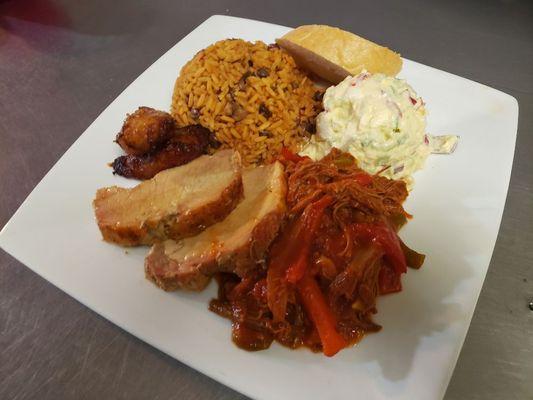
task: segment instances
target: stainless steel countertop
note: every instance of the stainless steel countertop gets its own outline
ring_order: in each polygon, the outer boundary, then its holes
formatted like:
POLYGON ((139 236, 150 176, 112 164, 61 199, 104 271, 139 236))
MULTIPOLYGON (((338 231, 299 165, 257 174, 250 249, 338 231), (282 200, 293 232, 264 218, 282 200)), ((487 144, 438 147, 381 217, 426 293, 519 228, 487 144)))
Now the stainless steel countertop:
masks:
MULTIPOLYGON (((439 1, 435 0, 321 1, 294 2, 277 0, 257 2, 242 0, 212 0, 203 2, 160 0, 129 2, 125 0, 75 2, 44 0, 0 1, 0 226, 4 225, 43 176, 94 119, 127 85, 181 38, 212 14, 229 14, 291 26, 309 23, 325 23, 344 28, 401 52, 407 58, 492 86, 518 98, 520 108, 519 127, 513 171, 504 215, 490 268, 462 351, 445 399, 533 399, 533 312, 526 306, 533 296, 533 64, 533 2, 513 0, 439 1)), ((111 324, 30 271, 0 250, 0 399, 245 399, 241 395, 179 363, 111 324)))

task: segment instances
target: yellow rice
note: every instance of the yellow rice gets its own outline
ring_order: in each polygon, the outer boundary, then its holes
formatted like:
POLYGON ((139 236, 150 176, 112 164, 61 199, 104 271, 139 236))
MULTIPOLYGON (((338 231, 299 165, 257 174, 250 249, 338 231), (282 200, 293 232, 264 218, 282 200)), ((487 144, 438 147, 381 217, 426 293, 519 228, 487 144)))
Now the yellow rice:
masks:
POLYGON ((198 123, 212 130, 224 147, 234 148, 239 151, 244 161, 248 165, 269 162, 276 158, 283 146, 296 151, 303 138, 309 135, 321 106, 320 98, 314 94, 318 91, 302 71, 298 69, 292 57, 276 46, 267 46, 262 42, 251 43, 238 39, 230 39, 218 42, 201 51, 183 67, 174 87, 171 112, 181 126, 198 123))

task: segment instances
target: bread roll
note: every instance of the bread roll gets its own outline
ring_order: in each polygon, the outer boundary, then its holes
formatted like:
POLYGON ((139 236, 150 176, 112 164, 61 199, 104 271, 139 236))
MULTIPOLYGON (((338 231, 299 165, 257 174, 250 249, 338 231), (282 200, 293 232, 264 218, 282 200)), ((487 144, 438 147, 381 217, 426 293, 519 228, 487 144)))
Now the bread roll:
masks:
POLYGON ((374 43, 349 32, 336 28, 324 25, 306 25, 297 28, 289 32, 281 38, 276 40, 277 44, 290 53, 299 65, 326 80, 335 84, 343 80, 346 76, 359 74, 363 69, 371 73, 383 73, 387 75, 394 76, 401 70, 402 62, 400 55, 387 48, 374 43))

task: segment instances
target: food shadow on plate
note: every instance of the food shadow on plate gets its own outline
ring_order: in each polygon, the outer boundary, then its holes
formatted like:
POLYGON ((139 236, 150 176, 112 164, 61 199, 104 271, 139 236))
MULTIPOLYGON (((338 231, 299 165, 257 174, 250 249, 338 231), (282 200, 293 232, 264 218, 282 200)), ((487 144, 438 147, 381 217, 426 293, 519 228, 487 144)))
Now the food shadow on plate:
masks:
POLYGON ((382 331, 374 335, 367 336, 350 356, 350 362, 369 362, 376 361, 379 365, 383 379, 390 381, 399 381, 404 379, 409 373, 413 365, 415 355, 424 338, 439 334, 449 328, 458 321, 467 317, 467 313, 459 303, 448 303, 444 300, 462 280, 469 278, 468 269, 456 269, 449 273, 442 268, 432 276, 440 283, 430 291, 421 291, 410 285, 405 285, 405 292, 397 299, 381 299, 378 303, 379 312, 375 320, 383 326, 382 331))
MULTIPOLYGON (((403 279, 403 290, 400 294, 381 297, 378 301, 376 321, 384 327, 379 333, 369 335, 344 358, 349 363, 377 363, 381 372, 379 380, 398 382, 403 380, 409 375, 418 353, 430 351, 438 353, 439 348, 434 346, 446 344, 443 340, 431 340, 435 336, 444 336, 446 331, 453 331, 446 334, 450 338, 458 334, 458 322, 464 322, 470 314, 463 304, 447 300, 461 285, 470 286, 469 280, 474 274, 474 268, 469 251, 471 244, 454 239, 450 234, 451 247, 453 251, 429 245, 431 238, 424 238, 416 244, 417 248, 426 249, 427 257, 423 267, 418 271, 409 270, 403 279), (433 283, 429 287, 428 282, 433 283)), ((435 225, 448 232, 452 230, 452 224, 441 221, 434 221, 435 225)), ((379 385, 385 392, 391 385, 379 385)), ((429 234, 435 239, 436 232, 429 234)))

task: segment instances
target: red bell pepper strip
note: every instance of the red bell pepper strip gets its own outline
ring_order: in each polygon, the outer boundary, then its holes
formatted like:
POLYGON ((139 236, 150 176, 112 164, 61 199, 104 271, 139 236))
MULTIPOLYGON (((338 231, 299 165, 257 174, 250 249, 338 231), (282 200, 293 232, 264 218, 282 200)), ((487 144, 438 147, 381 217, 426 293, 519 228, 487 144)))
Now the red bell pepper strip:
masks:
POLYGON ((305 274, 299 281, 296 286, 302 302, 308 315, 313 322, 318 332, 322 345, 324 354, 329 357, 333 356, 339 351, 348 345, 342 336, 336 331, 336 320, 334 315, 327 303, 317 283, 313 277, 308 274, 305 274))
POLYGON ((384 223, 355 223, 350 227, 356 239, 365 241, 366 242, 373 242, 381 246, 385 253, 385 257, 394 268, 394 270, 398 275, 407 271, 406 259, 402 250, 398 236, 395 231, 384 223))
POLYGON ((373 181, 373 177, 367 173, 361 172, 359 173, 358 173, 354 176, 354 180, 362 186, 366 186, 370 185, 373 181))
POLYGON ((286 311, 288 295, 288 283, 286 277, 288 267, 296 261, 301 251, 301 237, 304 231, 303 218, 299 217, 289 224, 274 243, 270 252, 270 258, 267 270, 267 293, 268 305, 273 315, 274 322, 279 322, 284 320, 286 311))
POLYGON ((377 244, 382 248, 385 253, 385 257, 391 265, 384 265, 379 272, 378 281, 380 294, 387 294, 401 291, 401 281, 400 276, 407 271, 407 265, 405 256, 401 246, 401 243, 395 231, 389 226, 384 223, 354 223, 351 227, 356 239, 377 244))
POLYGON ((286 280, 291 283, 297 283, 303 276, 308 266, 308 262, 309 252, 302 247, 299 252, 297 257, 294 262, 290 263, 286 273, 286 280))
POLYGON ((298 156, 300 155, 294 153, 284 146, 281 150, 280 155, 281 155, 281 159, 287 161, 291 161, 297 163, 299 162, 310 158, 306 156, 298 156))
POLYGON ((334 201, 332 196, 326 195, 319 200, 307 206, 297 223, 300 223, 300 227, 292 241, 299 246, 294 261, 289 264, 286 275, 287 281, 291 283, 296 283, 301 279, 306 271, 313 241, 319 228, 325 209, 334 201))
POLYGON ((379 292, 381 295, 393 293, 401 291, 402 287, 401 283, 400 274, 396 273, 393 269, 386 265, 381 267, 378 277, 379 292))
POLYGON ((268 304, 273 316, 274 321, 278 322, 285 319, 288 291, 287 282, 296 283, 303 275, 307 268, 310 251, 314 235, 319 227, 320 220, 326 207, 332 202, 333 198, 330 196, 326 196, 306 208, 303 214, 287 227, 272 247, 270 260, 266 279, 268 304))
POLYGON ((286 271, 292 257, 291 246, 290 247, 292 227, 288 226, 278 239, 273 245, 270 254, 270 260, 268 265, 266 282, 267 286, 267 300, 269 308, 273 315, 273 322, 279 322, 285 319, 288 297, 288 285, 286 279, 286 271))

